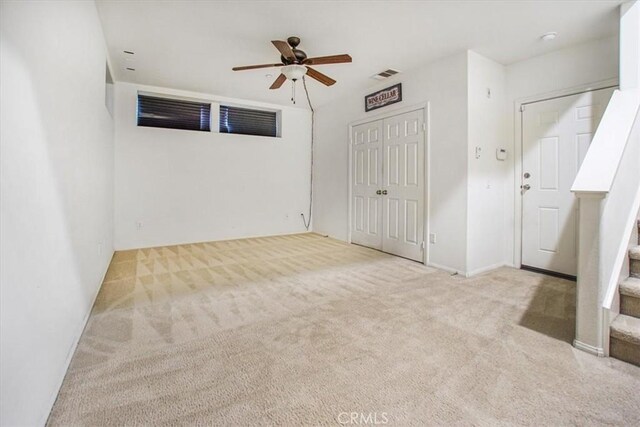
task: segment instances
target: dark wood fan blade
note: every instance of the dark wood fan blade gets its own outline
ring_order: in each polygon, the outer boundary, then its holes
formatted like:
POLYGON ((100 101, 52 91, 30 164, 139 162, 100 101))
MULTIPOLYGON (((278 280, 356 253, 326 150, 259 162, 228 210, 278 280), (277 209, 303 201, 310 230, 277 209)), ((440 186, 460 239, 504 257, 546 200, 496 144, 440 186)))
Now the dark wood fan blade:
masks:
POLYGON ((296 60, 295 54, 287 42, 283 41, 281 41, 275 40, 277 41, 272 41, 273 45, 277 48, 284 57, 289 60, 294 61, 296 60))
POLYGON ((255 69, 272 67, 283 66, 283 65, 284 64, 281 63, 277 64, 267 64, 255 65, 245 66, 235 67, 231 69, 234 71, 238 71, 255 69))
POLYGON ((280 74, 270 87, 269 89, 277 89, 281 87, 286 80, 286 76, 284 74, 280 74))
POLYGON ((351 56, 347 54, 342 54, 340 55, 334 55, 321 57, 307 58, 304 62, 305 65, 318 65, 329 64, 344 63, 348 63, 352 62, 351 56))
POLYGON ((317 71, 312 68, 307 66, 307 75, 312 78, 326 85, 326 86, 330 86, 336 83, 336 80, 333 79, 329 77, 324 74, 317 71))

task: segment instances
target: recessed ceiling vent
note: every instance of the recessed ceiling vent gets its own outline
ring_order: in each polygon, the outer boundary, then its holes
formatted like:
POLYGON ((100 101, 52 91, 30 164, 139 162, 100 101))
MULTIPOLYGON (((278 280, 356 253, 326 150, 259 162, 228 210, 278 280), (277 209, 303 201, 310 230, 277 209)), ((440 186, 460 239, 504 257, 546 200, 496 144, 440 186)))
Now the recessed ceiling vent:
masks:
POLYGON ((370 77, 377 80, 383 80, 390 77, 400 73, 400 71, 398 70, 392 69, 388 69, 386 70, 374 75, 370 77))

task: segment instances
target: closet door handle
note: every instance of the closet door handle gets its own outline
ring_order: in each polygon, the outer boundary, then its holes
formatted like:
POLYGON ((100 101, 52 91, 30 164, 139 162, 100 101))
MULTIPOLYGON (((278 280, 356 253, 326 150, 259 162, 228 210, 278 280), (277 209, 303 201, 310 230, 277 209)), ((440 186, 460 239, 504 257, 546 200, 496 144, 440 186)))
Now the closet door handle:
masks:
POLYGON ((377 190, 376 193, 377 195, 381 195, 382 193, 382 191, 381 190, 377 190))
POLYGON ((387 195, 388 193, 388 192, 386 189, 382 191, 382 195, 387 195))

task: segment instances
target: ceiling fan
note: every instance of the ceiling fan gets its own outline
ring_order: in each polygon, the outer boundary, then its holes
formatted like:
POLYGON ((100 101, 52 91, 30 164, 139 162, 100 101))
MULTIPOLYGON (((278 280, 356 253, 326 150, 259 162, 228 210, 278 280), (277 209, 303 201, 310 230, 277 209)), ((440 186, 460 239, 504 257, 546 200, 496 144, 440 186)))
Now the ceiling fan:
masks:
POLYGON ((281 73, 272 84, 269 89, 279 89, 288 78, 294 82, 306 74, 312 78, 327 86, 333 85, 337 81, 309 66, 311 65, 319 65, 343 63, 348 63, 352 62, 352 58, 347 54, 308 58, 305 52, 297 48, 300 43, 300 38, 293 36, 288 38, 286 42, 277 40, 271 41, 281 54, 281 63, 266 64, 234 67, 232 71, 237 71, 275 67, 281 67, 281 73))

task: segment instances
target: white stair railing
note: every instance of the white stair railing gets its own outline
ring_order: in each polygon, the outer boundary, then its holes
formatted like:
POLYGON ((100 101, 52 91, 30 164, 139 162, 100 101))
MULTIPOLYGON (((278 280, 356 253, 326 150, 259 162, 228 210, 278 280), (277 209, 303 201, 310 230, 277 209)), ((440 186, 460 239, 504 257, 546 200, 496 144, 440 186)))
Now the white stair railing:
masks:
POLYGON ((576 334, 573 346, 600 356, 608 355, 608 339, 610 315, 627 249, 628 239, 635 221, 640 202, 640 121, 639 117, 640 91, 635 89, 614 92, 571 190, 579 198, 578 261, 576 308, 576 334))

